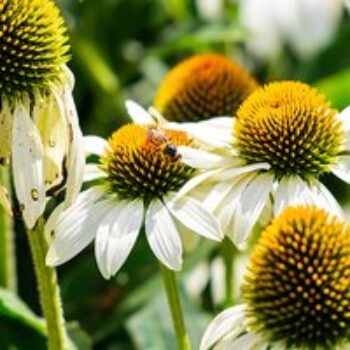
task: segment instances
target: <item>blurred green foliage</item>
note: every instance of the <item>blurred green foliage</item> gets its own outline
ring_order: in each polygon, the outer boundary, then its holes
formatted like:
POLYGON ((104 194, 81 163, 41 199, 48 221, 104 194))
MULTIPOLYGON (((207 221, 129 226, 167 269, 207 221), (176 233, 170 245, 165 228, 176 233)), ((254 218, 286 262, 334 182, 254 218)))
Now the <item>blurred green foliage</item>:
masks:
MULTIPOLYGON (((216 51, 235 57, 253 69, 261 83, 274 79, 300 79, 316 86, 329 97, 335 107, 341 109, 348 105, 350 100, 350 23, 344 19, 333 43, 316 57, 307 62, 299 60, 287 51, 272 63, 253 65, 242 45, 248 34, 237 22, 237 4, 233 1, 226 1, 223 15, 215 21, 210 22, 201 18, 194 0, 60 0, 59 4, 66 18, 71 35, 72 59, 70 66, 76 77, 75 96, 83 130, 87 134, 96 134, 105 137, 120 125, 129 121, 122 102, 127 98, 132 98, 147 107, 151 103, 158 85, 170 67, 183 58, 197 52, 216 51)), ((92 248, 86 250, 70 262, 59 268, 60 279, 66 316, 69 321, 78 321, 69 327, 79 349, 173 349, 175 342, 170 326, 170 318, 160 292, 161 284, 155 259, 141 235, 134 250, 120 273, 109 281, 103 279, 97 269, 92 248), (81 329, 89 333, 90 339, 81 329)), ((20 304, 21 315, 16 314, 16 304, 21 302, 0 292, 0 349, 6 349, 10 343, 20 349, 42 349, 44 329, 41 322, 24 305, 20 304), (30 347, 21 344, 22 335, 30 347)), ((35 283, 25 236, 17 222, 17 247, 20 297, 39 314, 35 283)), ((182 288, 187 318, 191 333, 197 342, 213 310, 207 288, 199 300, 192 300, 182 288)), ((217 254, 215 246, 203 241, 196 251, 187 256, 183 277, 202 261, 209 260, 217 254)), ((327 178, 326 183, 334 187, 344 203, 349 196, 340 183, 327 178)))

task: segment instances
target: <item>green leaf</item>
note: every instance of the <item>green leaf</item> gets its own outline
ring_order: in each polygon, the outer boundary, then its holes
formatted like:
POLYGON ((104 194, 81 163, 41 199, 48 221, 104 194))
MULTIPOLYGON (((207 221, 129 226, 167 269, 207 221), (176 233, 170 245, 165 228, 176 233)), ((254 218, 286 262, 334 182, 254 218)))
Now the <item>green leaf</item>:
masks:
POLYGON ((15 321, 17 321, 33 329, 42 335, 46 335, 46 330, 44 321, 33 313, 27 306, 24 302, 19 299, 15 294, 7 290, 0 288, 0 316, 3 318, 9 318, 15 321))
POLYGON ((32 349, 43 350, 46 348, 46 329, 44 321, 33 313, 24 302, 19 299, 18 296, 7 290, 0 288, 0 349, 27 349, 29 343, 32 349))
POLYGON ((315 83, 315 85, 320 91, 326 95, 327 99, 331 101, 333 107, 340 109, 346 108, 349 104, 350 98, 350 69, 346 69, 327 77, 315 83))

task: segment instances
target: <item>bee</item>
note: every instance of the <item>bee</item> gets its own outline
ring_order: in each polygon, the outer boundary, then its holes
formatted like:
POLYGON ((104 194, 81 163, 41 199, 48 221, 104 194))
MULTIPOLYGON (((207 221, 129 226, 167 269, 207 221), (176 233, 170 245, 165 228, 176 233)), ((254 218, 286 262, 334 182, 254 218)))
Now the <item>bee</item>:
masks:
POLYGON ((180 156, 177 152, 177 149, 175 145, 170 142, 170 139, 165 133, 159 126, 150 126, 147 132, 147 142, 155 146, 163 152, 163 154, 170 156, 173 161, 179 160, 180 156))

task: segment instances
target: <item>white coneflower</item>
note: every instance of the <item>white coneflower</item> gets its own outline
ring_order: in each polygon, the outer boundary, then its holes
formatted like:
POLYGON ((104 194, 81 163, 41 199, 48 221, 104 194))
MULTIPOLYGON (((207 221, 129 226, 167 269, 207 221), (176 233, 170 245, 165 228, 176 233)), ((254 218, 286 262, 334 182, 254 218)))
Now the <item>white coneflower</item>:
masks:
POLYGON ((278 0, 241 0, 239 10, 240 20, 250 33, 247 42, 247 46, 250 51, 257 56, 264 59, 270 58, 279 53, 285 44, 289 45, 297 55, 303 58, 308 58, 316 53, 330 43, 335 34, 341 19, 342 0, 286 0, 282 3, 278 0))
POLYGON ((37 220, 44 210, 46 194, 54 194, 66 184, 67 190, 66 199, 69 203, 79 191, 82 177, 84 160, 82 150, 83 144, 76 111, 72 96, 73 77, 65 64, 69 60, 66 30, 63 19, 54 2, 50 0, 31 0, 15 1, 5 0, 0 3, 0 135, 1 139, 0 152, 0 163, 6 163, 11 156, 15 190, 24 219, 28 228, 33 228, 37 220))
POLYGON ((289 207, 265 229, 253 251, 242 288, 243 303, 226 310, 217 316, 207 328, 201 342, 200 350, 217 349, 243 349, 247 350, 262 349, 349 349, 350 315, 350 226, 336 217, 329 216, 323 209, 303 207, 289 207))
POLYGON ((237 118, 233 119, 233 133, 231 146, 227 151, 231 155, 221 156, 188 147, 179 147, 179 151, 183 156, 183 161, 194 167, 201 168, 205 171, 189 181, 179 193, 181 195, 196 187, 202 192, 204 206, 215 212, 221 221, 223 228, 236 245, 243 245, 267 203, 272 199, 275 214, 279 213, 285 206, 305 203, 309 204, 314 203, 331 212, 341 215, 341 210, 332 195, 319 180, 320 176, 326 173, 332 173, 348 183, 350 182, 349 170, 350 166, 349 148, 350 142, 350 108, 339 114, 326 103, 323 97, 314 89, 303 83, 287 82, 272 83, 256 91, 244 102, 237 113, 237 118))
POLYGON ((79 195, 76 202, 69 208, 61 213, 59 207, 48 223, 47 233, 54 236, 47 257, 47 265, 60 265, 77 254, 95 238, 95 253, 98 266, 103 276, 108 279, 120 269, 133 247, 143 225, 149 245, 157 258, 169 269, 176 270, 181 269, 183 248, 180 235, 188 229, 202 236, 215 240, 221 240, 221 233, 217 220, 195 199, 189 196, 176 197, 176 193, 194 174, 194 169, 183 163, 176 149, 180 145, 191 145, 192 141, 184 132, 167 129, 161 124, 129 124, 114 132, 107 142, 95 137, 91 140, 96 144, 95 153, 100 155, 100 164, 93 169, 89 166, 90 173, 97 181, 94 186, 79 195))

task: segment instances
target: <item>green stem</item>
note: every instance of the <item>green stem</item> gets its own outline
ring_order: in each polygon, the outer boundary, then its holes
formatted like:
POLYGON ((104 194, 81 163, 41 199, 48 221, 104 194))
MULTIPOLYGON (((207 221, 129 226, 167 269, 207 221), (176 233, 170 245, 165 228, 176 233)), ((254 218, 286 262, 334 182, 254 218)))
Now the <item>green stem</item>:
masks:
MULTIPOLYGON (((12 218, 0 202, 0 286, 13 291, 16 292, 17 281, 16 276, 16 270, 15 247, 14 236, 13 223, 12 218)), ((10 181, 9 170, 8 166, 0 166, 0 186, 4 186, 4 188, 10 191, 10 181)))
POLYGON ((61 304, 60 293, 57 278, 56 270, 53 268, 47 267, 45 263, 45 258, 47 251, 47 244, 44 235, 44 219, 40 219, 35 228, 31 230, 28 230, 28 239, 32 255, 39 293, 40 300, 42 311, 46 321, 48 337, 48 350, 64 350, 69 349, 68 340, 65 328, 65 322, 63 314, 63 310, 61 304))
POLYGON ((225 297, 224 306, 225 308, 234 305, 234 266, 235 248, 232 242, 226 236, 222 243, 221 252, 225 267, 225 297))
POLYGON ((183 314, 181 306, 175 272, 169 269, 160 263, 160 266, 163 279, 167 296, 169 306, 171 313, 173 324, 175 331, 179 349, 182 350, 190 350, 191 348, 190 341, 188 336, 186 330, 183 314))

